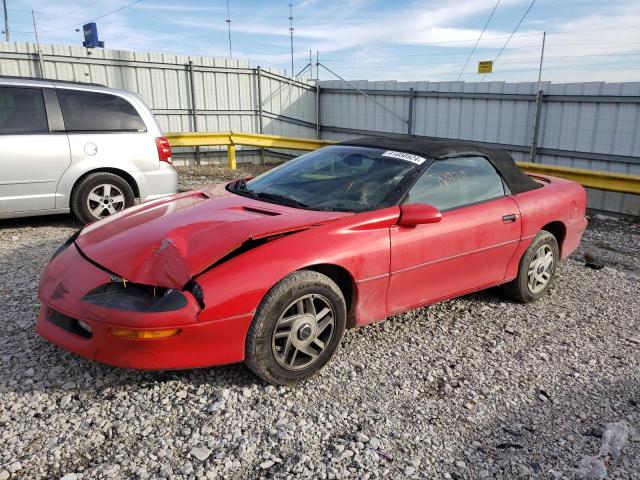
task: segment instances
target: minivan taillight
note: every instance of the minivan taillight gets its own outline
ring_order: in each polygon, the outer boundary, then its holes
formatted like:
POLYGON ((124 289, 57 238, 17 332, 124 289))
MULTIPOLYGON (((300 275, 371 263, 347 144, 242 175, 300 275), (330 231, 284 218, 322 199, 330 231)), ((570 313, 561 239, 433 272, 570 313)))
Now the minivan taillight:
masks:
POLYGON ((164 137, 157 137, 155 140, 156 142, 159 160, 166 162, 170 164, 172 163, 171 152, 169 141, 164 137))

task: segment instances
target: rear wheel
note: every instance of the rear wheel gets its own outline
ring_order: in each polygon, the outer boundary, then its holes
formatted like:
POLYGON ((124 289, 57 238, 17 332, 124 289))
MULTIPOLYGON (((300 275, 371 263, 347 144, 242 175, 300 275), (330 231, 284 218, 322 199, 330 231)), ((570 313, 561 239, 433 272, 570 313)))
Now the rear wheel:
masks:
POLYGON ((88 175, 73 189, 71 200, 71 208, 76 217, 84 223, 90 223, 117 213, 133 205, 135 200, 134 192, 131 187, 124 179, 117 175, 105 172, 99 172, 88 175))
POLYGON ((246 364, 255 373, 268 382, 281 385, 291 385, 310 377, 322 368, 333 355, 342 338, 346 323, 346 303, 338 286, 329 278, 317 272, 311 271, 299 271, 291 274, 282 280, 271 289, 260 304, 248 332, 246 344, 246 364))
POLYGON ((559 248, 555 236, 548 231, 542 230, 534 239, 520 261, 518 275, 513 281, 503 286, 503 291, 509 296, 518 302, 525 303, 533 302, 545 294, 552 284, 555 276, 556 268, 559 258, 559 248))

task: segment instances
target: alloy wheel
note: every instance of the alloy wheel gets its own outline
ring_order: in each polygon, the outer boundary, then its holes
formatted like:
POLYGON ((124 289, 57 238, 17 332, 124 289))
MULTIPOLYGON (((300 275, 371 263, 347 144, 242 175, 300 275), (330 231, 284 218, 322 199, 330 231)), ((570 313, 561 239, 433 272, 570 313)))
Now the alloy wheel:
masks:
POLYGON ((300 370, 310 366, 317 361, 330 343, 333 337, 335 328, 335 313, 331 302, 323 296, 316 294, 307 294, 290 303, 279 317, 272 335, 272 350, 277 363, 283 368, 289 370, 300 370))
POLYGON ((125 207, 125 197, 122 191, 114 185, 110 184, 100 184, 91 190, 91 191, 87 197, 87 206, 92 215, 96 218, 103 218, 116 213, 124 209, 125 207))
POLYGON ((527 281, 528 287, 532 294, 536 294, 544 290, 550 281, 554 271, 554 255, 553 250, 550 245, 546 244, 539 247, 529 265, 527 277, 527 281))

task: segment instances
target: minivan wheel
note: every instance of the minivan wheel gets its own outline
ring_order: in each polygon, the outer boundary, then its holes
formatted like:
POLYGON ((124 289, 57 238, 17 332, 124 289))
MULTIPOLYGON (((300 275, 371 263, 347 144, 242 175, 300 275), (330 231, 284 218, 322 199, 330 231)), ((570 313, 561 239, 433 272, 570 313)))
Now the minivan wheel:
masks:
POLYGON ((105 172, 99 172, 88 175, 84 178, 74 187, 71 198, 71 210, 82 223, 90 223, 105 218, 133 205, 135 200, 134 192, 131 187, 124 179, 117 175, 105 172))

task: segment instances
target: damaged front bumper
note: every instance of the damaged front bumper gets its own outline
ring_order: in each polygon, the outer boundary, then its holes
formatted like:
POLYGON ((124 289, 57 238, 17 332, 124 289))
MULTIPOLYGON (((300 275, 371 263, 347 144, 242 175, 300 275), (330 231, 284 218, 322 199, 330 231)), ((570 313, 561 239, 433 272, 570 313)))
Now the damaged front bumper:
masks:
POLYGON ((39 289, 39 298, 42 303, 37 322, 36 332, 54 344, 84 357, 114 366, 148 370, 193 368, 238 362, 244 360, 244 342, 247 330, 252 318, 252 314, 206 322, 199 321, 200 304, 188 290, 179 293, 186 300, 177 304, 177 308, 165 311, 156 309, 143 310, 114 308, 105 303, 87 301, 87 294, 114 281, 114 275, 91 263, 83 257, 75 244, 71 244, 53 258, 42 274, 39 289), (122 331, 131 332, 155 332, 162 335, 143 335, 138 338, 121 335, 122 331))

